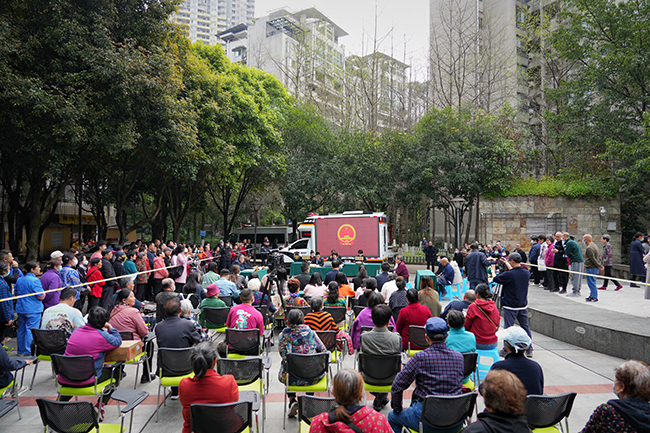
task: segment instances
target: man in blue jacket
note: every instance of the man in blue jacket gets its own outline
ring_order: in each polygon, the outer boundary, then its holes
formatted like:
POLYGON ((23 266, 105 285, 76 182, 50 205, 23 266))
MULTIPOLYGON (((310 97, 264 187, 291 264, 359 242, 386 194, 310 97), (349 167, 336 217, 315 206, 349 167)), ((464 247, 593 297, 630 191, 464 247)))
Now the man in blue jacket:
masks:
POLYGON ((445 287, 452 284, 455 276, 455 272, 452 266, 449 261, 449 258, 445 256, 441 258, 439 268, 440 272, 437 278, 437 286, 441 296, 444 296, 446 293, 445 287))
MULTIPOLYGON (((516 319, 531 339, 532 335, 529 324, 527 305, 528 283, 529 285, 530 275, 528 271, 521 267, 521 256, 517 253, 513 252, 508 256, 508 260, 500 259, 506 266, 508 270, 497 275, 493 281, 502 285, 502 292, 501 296, 503 309, 504 328, 508 328, 514 324, 516 319)), ((532 357, 532 344, 526 351, 526 356, 532 357)))
POLYGON ((537 265, 537 261, 539 257, 541 246, 541 242, 539 238, 531 235, 532 248, 530 249, 528 258, 531 265, 534 283, 534 284, 538 285, 540 282, 540 276, 537 265))
POLYGON ((473 243, 470 247, 471 251, 464 260, 471 291, 475 289, 477 285, 482 283, 487 284, 488 280, 487 268, 490 264, 485 254, 479 251, 477 243, 473 243))

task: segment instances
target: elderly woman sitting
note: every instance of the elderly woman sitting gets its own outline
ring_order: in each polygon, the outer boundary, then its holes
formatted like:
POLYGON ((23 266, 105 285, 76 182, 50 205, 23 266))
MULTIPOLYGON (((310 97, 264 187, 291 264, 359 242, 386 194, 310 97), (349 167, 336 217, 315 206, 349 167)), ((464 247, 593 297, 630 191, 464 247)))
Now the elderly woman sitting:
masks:
MULTIPOLYGON (((325 352, 326 348, 313 330, 304 324, 304 317, 302 311, 298 310, 291 310, 287 315, 287 323, 288 327, 283 330, 279 339, 279 351, 282 359, 278 377, 281 383, 286 384, 287 379, 286 366, 286 357, 288 353, 311 354, 325 352)), ((289 417, 293 417, 297 414, 298 408, 295 393, 288 393, 290 399, 289 406, 289 417)), ((292 377, 289 384, 293 385, 306 386, 318 383, 322 378, 322 376, 309 383, 301 381, 295 381, 292 377)))
MULTIPOLYGON (((384 304, 384 300, 380 293, 376 292, 372 292, 369 296, 366 309, 365 307, 358 315, 353 324, 351 332, 351 336, 354 349, 358 350, 360 347, 360 342, 361 328, 364 326, 375 327, 374 323, 372 319, 372 308, 377 305, 384 304)), ((395 330, 395 322, 393 317, 390 317, 389 326, 392 326, 395 330)))
POLYGON ((491 370, 486 377, 479 390, 484 399, 486 410, 478 415, 478 420, 463 430, 464 433, 487 433, 494 432, 527 433, 531 432, 524 414, 526 403, 526 389, 519 379, 511 372, 504 370, 491 370))
POLYGON ((615 433, 649 432, 650 420, 650 368, 645 362, 634 360, 628 360, 616 368, 613 390, 618 398, 610 400, 596 408, 581 433, 615 433))

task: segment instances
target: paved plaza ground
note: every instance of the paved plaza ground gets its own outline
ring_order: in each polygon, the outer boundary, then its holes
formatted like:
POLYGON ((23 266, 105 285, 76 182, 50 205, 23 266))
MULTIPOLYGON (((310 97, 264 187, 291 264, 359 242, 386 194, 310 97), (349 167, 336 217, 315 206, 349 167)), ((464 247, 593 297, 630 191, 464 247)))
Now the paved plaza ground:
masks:
MULTIPOLYGON (((596 406, 615 397, 612 391, 614 368, 625 360, 583 349, 539 334, 534 334, 534 359, 542 366, 545 377, 545 393, 550 395, 573 391, 578 393, 569 422, 571 432, 580 431, 596 406)), ((0 433, 26 433, 42 431, 43 427, 35 401, 36 397, 54 398, 56 394, 49 363, 43 362, 39 367, 33 390, 23 392, 21 396, 21 406, 22 420, 18 420, 18 414, 15 409, 0 419, 0 433)), ((159 433, 180 432, 183 426, 180 401, 168 401, 166 407, 161 407, 159 421, 154 423, 154 413, 156 405, 157 382, 144 385, 138 384, 138 389, 148 391, 150 395, 145 402, 136 408, 133 425, 133 432, 159 433)), ((610 284, 610 290, 600 292, 601 302, 592 305, 595 315, 603 308, 647 318, 650 313, 650 301, 643 300, 643 289, 629 287, 626 283, 623 290, 615 293, 610 284)), ((276 344, 271 352, 272 361, 270 391, 267 402, 268 413, 264 424, 266 432, 282 432, 284 386, 276 379, 280 363, 276 344)), ((106 411, 105 423, 120 423, 115 403, 111 402, 106 411)), ((120 387, 133 387, 135 375, 135 366, 126 366, 127 376, 120 387)), ((296 418, 287 420, 286 431, 295 433, 298 429, 296 418)), ((342 364, 346 368, 354 368, 354 356, 347 356, 342 364)), ((34 367, 27 367, 25 382, 28 386, 34 367)), ((583 282, 582 294, 588 293, 587 284, 583 282)), ((413 274, 421 266, 408 266, 413 274)), ((482 397, 478 397, 479 410, 483 409, 482 397)), ((530 291, 541 289, 531 284, 530 291)), ((574 300, 584 303, 584 298, 574 300)), ((382 413, 388 414, 389 406, 382 413)), ((559 296, 548 292, 547 296, 559 296)), ((373 400, 369 395, 368 404, 373 400)), ((409 392, 405 397, 411 397, 409 392)))

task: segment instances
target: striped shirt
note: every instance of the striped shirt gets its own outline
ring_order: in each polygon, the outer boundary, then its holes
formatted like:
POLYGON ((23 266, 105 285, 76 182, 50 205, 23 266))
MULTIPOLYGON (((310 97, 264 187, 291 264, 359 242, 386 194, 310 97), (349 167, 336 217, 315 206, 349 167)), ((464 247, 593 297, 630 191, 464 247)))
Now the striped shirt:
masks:
POLYGON ((308 313, 304 319, 304 324, 310 328, 315 331, 321 331, 336 330, 338 329, 330 313, 320 310, 322 311, 308 313))

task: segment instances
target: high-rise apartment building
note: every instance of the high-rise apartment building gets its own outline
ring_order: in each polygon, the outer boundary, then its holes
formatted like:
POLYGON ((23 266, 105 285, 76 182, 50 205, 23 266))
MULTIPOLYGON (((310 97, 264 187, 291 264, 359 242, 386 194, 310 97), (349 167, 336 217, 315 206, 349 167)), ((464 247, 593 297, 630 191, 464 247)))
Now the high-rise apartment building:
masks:
POLYGON ((193 42, 200 41, 211 45, 224 43, 216 36, 221 32, 230 27, 240 24, 252 24, 254 17, 255 0, 186 0, 179 5, 179 10, 172 17, 172 21, 186 25, 189 39, 193 42))
POLYGON ((527 76, 528 58, 526 50, 527 31, 526 26, 527 0, 430 0, 430 72, 432 101, 436 107, 452 106, 456 107, 472 105, 490 112, 495 111, 507 104, 519 110, 519 119, 525 121, 528 115, 527 104, 527 76))

